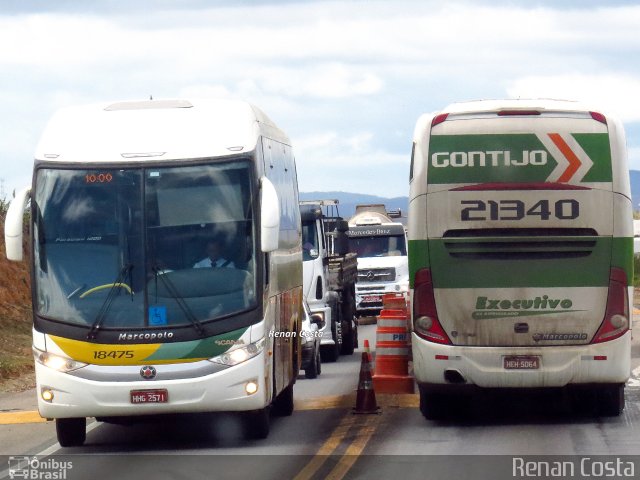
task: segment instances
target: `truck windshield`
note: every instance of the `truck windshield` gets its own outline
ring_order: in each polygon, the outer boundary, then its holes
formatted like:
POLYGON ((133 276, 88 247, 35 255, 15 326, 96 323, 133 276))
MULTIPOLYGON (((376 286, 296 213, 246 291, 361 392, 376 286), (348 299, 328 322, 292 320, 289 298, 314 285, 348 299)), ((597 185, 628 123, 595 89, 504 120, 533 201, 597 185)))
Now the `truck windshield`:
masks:
POLYGON ((302 234, 303 256, 303 261, 313 260, 317 258, 319 254, 319 250, 316 220, 304 222, 302 224, 302 234))
POLYGON ((405 236, 401 235, 392 235, 390 236, 382 236, 352 237, 349 238, 350 252, 357 253, 358 258, 397 256, 406 256, 405 236))
POLYGON ((33 225, 36 302, 35 308, 38 315, 59 321, 92 326, 98 321, 102 328, 131 328, 173 326, 211 321, 255 306, 254 254, 255 250, 250 162, 245 161, 193 166, 126 169, 39 169, 36 176, 33 225))

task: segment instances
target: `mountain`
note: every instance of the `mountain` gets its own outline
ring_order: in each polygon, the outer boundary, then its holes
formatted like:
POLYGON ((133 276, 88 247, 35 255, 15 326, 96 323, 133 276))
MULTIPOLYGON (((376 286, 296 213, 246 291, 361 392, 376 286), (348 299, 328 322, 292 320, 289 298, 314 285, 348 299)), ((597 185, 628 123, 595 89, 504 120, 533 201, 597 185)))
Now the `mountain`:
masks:
POLYGON ((372 195, 355 193, 341 192, 300 192, 299 195, 300 200, 317 200, 336 199, 339 201, 338 208, 340 215, 346 219, 350 218, 355 212, 356 205, 363 204, 384 204, 387 210, 395 210, 400 209, 403 217, 406 217, 408 210, 408 197, 401 197, 389 198, 372 195))

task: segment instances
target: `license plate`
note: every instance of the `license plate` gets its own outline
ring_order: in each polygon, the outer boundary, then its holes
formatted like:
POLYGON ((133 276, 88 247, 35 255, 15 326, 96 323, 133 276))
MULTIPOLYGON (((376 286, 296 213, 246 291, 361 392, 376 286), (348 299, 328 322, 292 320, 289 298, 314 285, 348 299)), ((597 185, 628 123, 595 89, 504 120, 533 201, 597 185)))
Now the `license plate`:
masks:
POLYGON ((364 296, 362 301, 365 302, 381 302, 382 298, 381 296, 377 295, 366 295, 368 296, 364 296))
POLYGON ((130 391, 130 398, 132 404, 148 403, 164 403, 168 402, 168 391, 165 389, 152 389, 148 390, 136 390, 130 391))
POLYGON ((540 369, 540 356, 507 356, 503 358, 503 365, 505 369, 540 369))

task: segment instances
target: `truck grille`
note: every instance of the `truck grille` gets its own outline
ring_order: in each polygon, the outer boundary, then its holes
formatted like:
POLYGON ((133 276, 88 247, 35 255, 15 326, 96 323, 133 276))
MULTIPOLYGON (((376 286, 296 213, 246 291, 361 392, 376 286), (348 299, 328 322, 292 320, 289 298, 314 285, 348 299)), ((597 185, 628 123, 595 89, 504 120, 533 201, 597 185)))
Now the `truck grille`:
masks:
POLYGON ((357 283, 367 283, 388 282, 395 281, 396 275, 395 268, 382 268, 380 269, 374 269, 358 270, 357 283))

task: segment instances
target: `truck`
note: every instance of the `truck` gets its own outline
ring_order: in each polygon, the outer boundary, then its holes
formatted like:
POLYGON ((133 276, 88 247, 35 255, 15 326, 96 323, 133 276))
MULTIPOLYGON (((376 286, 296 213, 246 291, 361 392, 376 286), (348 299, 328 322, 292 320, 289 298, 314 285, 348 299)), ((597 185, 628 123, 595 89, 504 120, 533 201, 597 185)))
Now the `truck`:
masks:
POLYGON ((401 217, 401 210, 387 211, 384 204, 365 204, 356 206, 355 213, 348 222, 349 251, 357 254, 358 270, 356 288, 356 306, 357 316, 370 316, 379 314, 382 307, 382 295, 389 293, 400 293, 407 296, 409 289, 409 282, 407 248, 406 232, 403 224, 395 219, 401 217))
POLYGON ((357 276, 357 254, 349 252, 348 222, 338 215, 338 200, 311 200, 300 202, 302 229, 303 257, 303 291, 312 314, 319 314, 324 321, 321 339, 321 356, 323 361, 335 362, 340 355, 351 355, 358 346, 355 299, 356 293, 355 288, 357 276))

